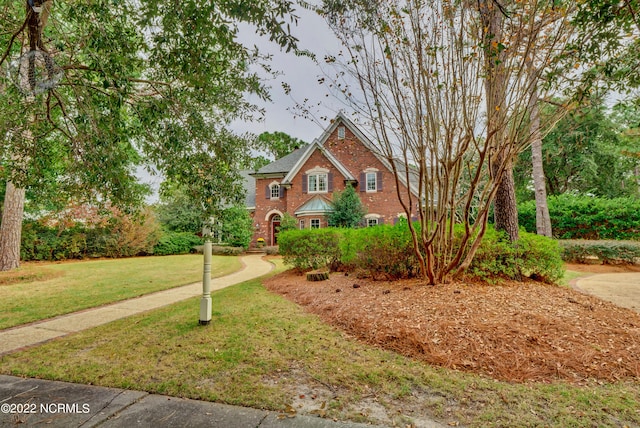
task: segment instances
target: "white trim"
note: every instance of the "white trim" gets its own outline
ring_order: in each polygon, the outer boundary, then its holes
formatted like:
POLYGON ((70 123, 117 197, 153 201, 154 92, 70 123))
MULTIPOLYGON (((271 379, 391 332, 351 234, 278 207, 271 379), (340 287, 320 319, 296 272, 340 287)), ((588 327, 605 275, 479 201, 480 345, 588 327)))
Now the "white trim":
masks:
POLYGON ((294 178, 314 152, 317 149, 333 164, 341 175, 347 180, 356 180, 348 169, 329 151, 322 146, 317 139, 314 142, 308 145, 304 153, 283 179, 280 185, 286 185, 291 184, 294 178))
POLYGON ((271 216, 276 214, 281 216, 280 217, 282 218, 283 214, 282 212, 276 209, 273 209, 267 213, 265 217, 265 221, 270 221, 271 216))
POLYGON ((270 192, 270 199, 273 200, 279 200, 280 198, 280 185, 277 181, 273 181, 273 182, 269 184, 270 192), (278 191, 277 196, 273 197, 274 186, 277 186, 278 191))

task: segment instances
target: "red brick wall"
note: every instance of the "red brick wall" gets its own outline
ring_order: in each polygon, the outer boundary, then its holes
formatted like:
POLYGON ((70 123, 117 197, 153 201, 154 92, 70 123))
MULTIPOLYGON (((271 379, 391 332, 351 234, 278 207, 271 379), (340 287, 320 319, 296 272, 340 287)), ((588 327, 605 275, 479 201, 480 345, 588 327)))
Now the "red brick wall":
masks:
MULTIPOLYGON (((265 187, 275 181, 279 182, 285 177, 262 179, 256 180, 256 209, 254 217, 254 225, 259 224, 255 234, 253 244, 261 236, 269 246, 271 236, 270 225, 266 216, 272 210, 276 210, 293 215, 296 210, 309 200, 319 195, 331 201, 334 192, 345 190, 345 178, 323 153, 317 149, 300 169, 292 180, 292 187, 285 192, 284 197, 278 200, 273 200, 265 198, 265 187), (307 171, 317 167, 329 170, 333 178, 333 192, 321 193, 302 193, 302 177, 307 171)), ((370 167, 382 172, 382 191, 368 192, 360 191, 359 184, 356 189, 368 214, 376 214, 381 215, 385 224, 392 224, 399 213, 403 212, 402 207, 397 198, 395 180, 392 173, 381 163, 371 151, 367 149, 349 129, 345 127, 345 139, 338 139, 338 129, 330 135, 324 145, 351 173, 356 180, 360 180, 360 174, 370 167)), ((315 216, 304 216, 305 227, 309 228, 311 219, 321 217, 315 216)), ((326 217, 321 219, 321 227, 327 227, 326 217)), ((406 194, 406 188, 402 185, 401 192, 406 194)))

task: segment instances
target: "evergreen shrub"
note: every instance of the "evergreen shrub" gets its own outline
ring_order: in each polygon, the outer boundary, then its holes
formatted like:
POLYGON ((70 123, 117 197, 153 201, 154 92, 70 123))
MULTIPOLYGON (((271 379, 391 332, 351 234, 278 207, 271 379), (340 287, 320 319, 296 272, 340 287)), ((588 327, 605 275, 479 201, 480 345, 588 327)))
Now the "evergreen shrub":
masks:
POLYGON ((468 273, 486 281, 492 281, 496 278, 519 280, 529 278, 549 283, 557 283, 564 275, 563 261, 561 255, 561 250, 557 241, 550 238, 530 233, 520 230, 520 239, 515 243, 511 243, 504 232, 498 232, 489 226, 469 268, 468 273))
POLYGON ((593 241, 587 240, 564 240, 559 242, 562 249, 562 256, 565 261, 577 263, 586 263, 595 259, 604 264, 616 264, 620 263, 633 264, 640 259, 640 242, 636 241, 626 241, 604 240, 593 241))
POLYGON ((283 257, 285 263, 301 271, 316 269, 323 267, 329 267, 333 270, 337 270, 340 259, 340 244, 341 234, 338 229, 327 228, 325 229, 316 229, 290 230, 282 232, 278 235, 278 244, 280 253, 283 257))
POLYGON ((174 232, 164 231, 158 242, 153 249, 153 254, 158 256, 167 255, 186 254, 190 253, 195 246, 202 245, 203 241, 202 238, 190 232, 174 232))
MULTIPOLYGON (((640 240, 640 198, 622 198, 608 199, 585 196, 561 195, 548 198, 549 210, 554 237, 562 239, 611 240, 640 240)), ((536 210, 535 201, 528 201, 518 205, 519 224, 533 234, 536 230, 536 210)))

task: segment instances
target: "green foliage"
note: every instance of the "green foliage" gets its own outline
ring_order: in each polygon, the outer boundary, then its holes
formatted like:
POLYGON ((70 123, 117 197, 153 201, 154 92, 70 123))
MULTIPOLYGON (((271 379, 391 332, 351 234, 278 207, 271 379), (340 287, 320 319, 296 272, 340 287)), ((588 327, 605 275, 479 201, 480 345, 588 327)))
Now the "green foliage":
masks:
MULTIPOLYGON (((414 255, 409 228, 405 221, 393 226, 387 225, 358 229, 313 229, 289 231, 280 235, 280 252, 284 257, 285 263, 303 271, 328 266, 333 270, 355 271, 357 275, 379 279, 395 279, 415 277, 420 273, 417 260, 414 255)), ((503 234, 489 228, 469 269, 469 274, 487 281, 493 281, 497 279, 521 279, 526 277, 554 284, 563 277, 563 263, 557 242, 551 239, 522 231, 520 239, 516 244, 512 244, 503 234)))
POLYGON ((303 230, 292 230, 281 232, 278 236, 279 250, 284 259, 285 263, 303 271, 323 267, 333 267, 337 265, 340 259, 340 240, 341 236, 340 231, 333 229, 307 229, 303 230))
POLYGON ((290 230, 294 230, 298 228, 298 223, 296 218, 287 212, 282 215, 281 220, 279 228, 279 232, 282 232, 290 230))
POLYGON ((412 243, 409 229, 405 221, 394 226, 386 225, 343 231, 343 238, 340 243, 341 255, 341 262, 347 269, 356 271, 361 275, 382 279, 395 279, 412 277, 418 274, 419 270, 412 243))
POLYGON ((212 245, 212 254, 214 255, 231 256, 235 256, 239 255, 243 253, 245 249, 244 247, 222 246, 212 245))
POLYGON ((199 233, 202 229, 202 221, 204 217, 203 209, 195 202, 191 200, 185 190, 179 186, 167 181, 162 183, 160 191, 160 203, 156 205, 155 210, 158 219, 165 230, 175 232, 182 232, 199 233))
MULTIPOLYGON (((560 239, 589 239, 640 240, 640 198, 624 198, 606 199, 583 196, 561 195, 548 198, 549 209, 554 236, 560 239)), ((529 201, 518 205, 519 219, 520 225, 532 233, 536 230, 535 217, 535 201, 529 201)))
POLYGON ((582 240, 564 240, 559 242, 562 249, 562 256, 565 261, 569 262, 586 263, 596 258, 603 264, 611 264, 622 263, 633 264, 640 256, 640 242, 634 241, 612 241, 600 240, 596 241, 582 240))
POLYGON ((222 229, 221 229, 223 241, 233 246, 247 248, 251 241, 253 232, 252 219, 245 206, 234 206, 225 209, 222 213, 221 217, 222 229))
POLYGON ((564 273, 561 251, 557 242, 552 239, 523 231, 520 232, 520 239, 513 244, 503 232, 497 232, 492 228, 488 228, 468 271, 472 275, 491 282, 498 278, 520 280, 525 277, 549 283, 556 283, 563 277, 564 273))
POLYGON ((184 232, 164 231, 162 234, 158 242, 153 249, 153 254, 158 256, 167 255, 189 254, 195 246, 202 245, 204 239, 189 232, 184 232))
POLYGON ((278 159, 287 155, 306 144, 305 142, 289 135, 283 132, 264 132, 255 139, 253 145, 257 150, 265 152, 270 156, 271 160, 261 156, 255 156, 251 161, 250 167, 256 170, 269 163, 274 159, 278 159))
POLYGON ((151 212, 145 212, 135 215, 126 215, 115 209, 111 214, 107 221, 99 225, 93 224, 69 223, 59 222, 55 227, 48 225, 41 221, 24 221, 22 232, 21 259, 25 261, 35 260, 40 261, 48 261, 85 258, 90 257, 124 257, 151 254, 155 245, 160 237, 159 226, 151 212))
MULTIPOLYGON (((574 192, 608 198, 638 196, 638 178, 635 171, 640 164, 640 140, 637 135, 638 117, 638 109, 630 105, 619 104, 609 113, 602 100, 591 100, 594 104, 573 110, 558 123, 543 139, 543 159, 548 195, 559 195, 569 192, 574 192)), ((518 162, 514 171, 520 200, 533 199, 533 193, 531 189, 531 150, 526 150, 520 154, 518 162)))
POLYGON ((335 192, 333 198, 333 211, 328 214, 328 225, 334 227, 339 227, 352 228, 360 225, 366 213, 358 194, 352 186, 347 186, 343 192, 335 192))

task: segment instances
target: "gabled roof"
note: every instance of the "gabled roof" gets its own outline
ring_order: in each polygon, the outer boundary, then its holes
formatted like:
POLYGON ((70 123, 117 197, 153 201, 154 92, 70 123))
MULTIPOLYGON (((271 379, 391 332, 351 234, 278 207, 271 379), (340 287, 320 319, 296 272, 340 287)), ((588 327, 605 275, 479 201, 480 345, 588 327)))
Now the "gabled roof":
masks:
POLYGON ((269 164, 264 166, 251 175, 264 175, 282 173, 283 175, 289 172, 303 155, 305 151, 310 145, 306 144, 287 155, 269 164))
POLYGON ((345 178, 347 180, 355 181, 356 179, 351 173, 331 152, 327 150, 320 144, 318 140, 314 140, 314 142, 309 145, 304 149, 304 153, 299 157, 297 161, 281 182, 282 185, 290 184, 295 176, 314 152, 316 150, 320 150, 325 157, 332 163, 345 178))
POLYGON ((316 214, 325 214, 334 210, 332 204, 324 198, 320 196, 316 196, 311 199, 295 210, 295 215, 316 214))
MULTIPOLYGON (((358 180, 353 175, 324 145, 335 130, 341 124, 347 127, 360 141, 389 171, 393 173, 393 167, 388 158, 379 152, 369 138, 350 120, 341 112, 324 131, 319 138, 315 139, 313 143, 305 145, 285 156, 261 168, 251 175, 255 177, 284 177, 280 183, 288 186, 315 150, 320 150, 325 157, 330 161, 347 180, 354 181, 358 180)), ((409 184, 405 178, 404 169, 404 163, 397 159, 392 159, 399 173, 399 179, 402 184, 410 188, 414 194, 417 194, 417 179, 414 174, 410 174, 409 184)))
MULTIPOLYGON (((322 134, 317 141, 323 146, 330 136, 341 123, 345 125, 361 142, 368 150, 372 152, 377 159, 391 172, 393 172, 392 166, 387 157, 378 152, 375 146, 367 136, 350 120, 340 111, 333 122, 322 134)), ((405 186, 411 189, 412 192, 417 195, 417 176, 410 174, 411 178, 409 184, 405 179, 403 172, 405 171, 403 162, 397 159, 392 159, 397 168, 400 182, 405 186)))

